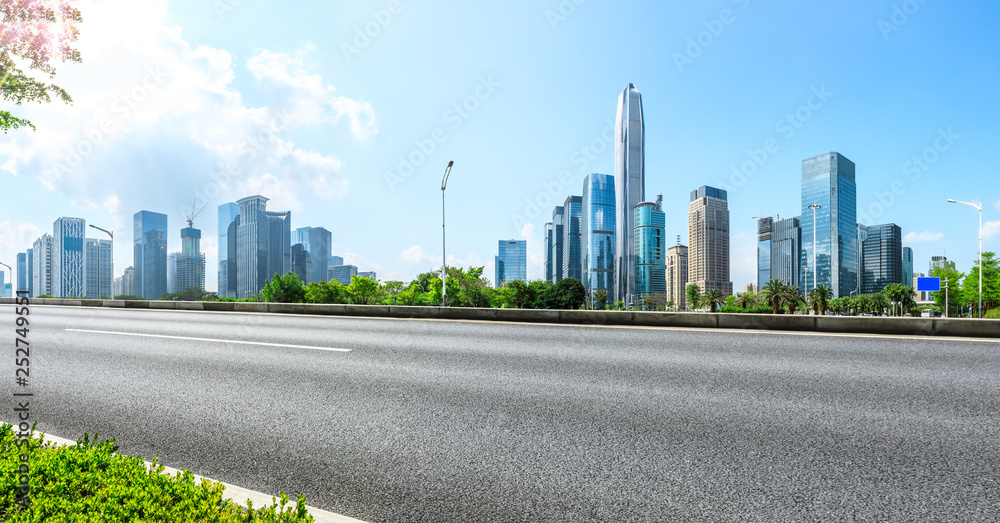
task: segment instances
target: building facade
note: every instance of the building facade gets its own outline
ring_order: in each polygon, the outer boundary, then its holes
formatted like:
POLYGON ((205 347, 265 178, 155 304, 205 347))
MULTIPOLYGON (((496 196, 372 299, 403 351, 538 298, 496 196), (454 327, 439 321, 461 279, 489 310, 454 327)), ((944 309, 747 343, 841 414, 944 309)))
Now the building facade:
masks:
POLYGON ((573 278, 582 281, 583 251, 581 220, 583 212, 581 196, 569 196, 564 202, 564 218, 563 259, 562 278, 573 278))
POLYGON ((177 261, 180 255, 180 252, 175 252, 171 253, 168 253, 167 262, 167 293, 174 293, 178 292, 177 275, 177 261))
POLYGON ((28 280, 28 266, 27 253, 17 253, 16 258, 17 281, 16 292, 27 292, 29 287, 28 280))
POLYGON ((236 297, 237 276, 235 240, 239 217, 239 206, 234 202, 223 203, 218 208, 218 289, 217 293, 220 298, 231 297, 236 297))
POLYGON ((527 282, 526 240, 500 240, 498 243, 498 254, 495 258, 495 278, 494 282, 495 288, 500 288, 504 283, 516 280, 527 282))
MULTIPOLYGON (((776 221, 773 226, 770 244, 770 260, 771 264, 770 279, 777 279, 790 286, 801 288, 800 275, 801 271, 800 266, 802 234, 799 216, 787 219, 776 221)), ((762 282, 760 288, 768 282, 762 282)))
POLYGON ((553 211, 552 219, 553 229, 553 243, 550 258, 552 261, 552 279, 553 283, 557 282, 564 277, 564 232, 565 228, 564 224, 565 210, 563 206, 556 206, 553 211))
POLYGON ((688 247, 679 244, 668 249, 667 253, 665 273, 665 283, 667 291, 667 301, 674 303, 674 310, 686 310, 686 287, 688 280, 688 247))
POLYGON ((858 286, 858 254, 855 164, 835 151, 803 160, 801 204, 802 249, 800 262, 802 273, 803 292, 807 294, 818 285, 825 285, 833 291, 833 297, 849 296, 858 286), (810 207, 818 204, 814 220, 814 212, 810 207))
POLYGON ((757 246, 757 286, 759 287, 764 285, 771 280, 771 262, 772 236, 775 218, 769 217, 763 217, 758 220, 757 233, 758 237, 757 246))
POLYGON ((868 294, 881 292, 887 284, 904 282, 903 277, 901 236, 901 229, 898 225, 889 223, 867 227, 867 236, 862 245, 862 258, 863 262, 861 294, 868 294))
POLYGON ((158 299, 167 292, 167 215, 148 211, 140 211, 134 214, 133 221, 134 289, 135 294, 146 299, 158 299))
POLYGON ((291 219, 290 212, 272 212, 266 210, 267 197, 255 195, 238 200, 239 216, 234 227, 230 225, 230 235, 235 231, 235 246, 230 239, 230 247, 235 247, 236 257, 236 298, 243 298, 261 292, 267 281, 276 275, 283 275, 291 270, 291 219))
POLYGON ((56 297, 85 297, 87 291, 86 286, 87 262, 84 245, 86 229, 85 220, 78 218, 63 217, 56 220, 53 225, 52 262, 52 294, 56 297))
POLYGON ((328 280, 338 281, 341 285, 350 285, 352 277, 358 275, 357 266, 351 265, 342 265, 338 265, 329 267, 328 280))
POLYGON ((615 236, 616 246, 615 283, 616 297, 612 301, 630 302, 634 291, 635 280, 632 272, 634 267, 634 207, 645 200, 644 185, 644 124, 641 95, 635 86, 630 83, 619 96, 615 126, 615 158, 616 232, 615 236))
POLYGON ((553 223, 549 222, 544 225, 544 231, 545 237, 543 247, 545 250, 544 272, 546 281, 552 281, 553 277, 553 266, 552 255, 554 229, 553 223))
POLYGON ((292 230, 292 272, 296 273, 304 283, 321 282, 327 279, 332 249, 332 233, 324 228, 320 227, 305 227, 292 230))
POLYGON ((32 295, 35 297, 46 295, 52 295, 52 251, 53 239, 52 235, 44 234, 34 242, 32 251, 34 252, 33 263, 32 295))
POLYGON ((606 292, 608 301, 613 300, 616 295, 614 288, 615 246, 616 222, 615 178, 610 174, 590 173, 584 180, 583 189, 581 220, 582 282, 587 293, 592 296, 595 291, 602 290, 606 292))
POLYGON ((691 193, 688 216, 689 238, 689 283, 697 284, 702 293, 717 289, 724 296, 732 295, 733 286, 730 277, 730 222, 727 197, 727 191, 707 186, 703 186, 691 193))
POLYGON ((206 257, 200 250, 201 230, 189 227, 181 229, 181 250, 178 254, 176 262, 176 292, 183 291, 191 287, 196 287, 204 291, 205 285, 206 257))
POLYGON ((903 284, 908 286, 912 283, 914 274, 913 263, 913 252, 911 247, 902 247, 903 261, 902 260, 903 284))
POLYGON ((377 281, 377 275, 376 271, 362 271, 357 273, 357 276, 361 278, 366 278, 370 279, 374 281, 377 281))
POLYGON ((636 306, 641 302, 663 299, 666 303, 666 284, 665 279, 666 259, 665 214, 662 210, 662 194, 655 203, 643 202, 635 206, 633 221, 635 227, 634 236, 634 256, 635 302, 631 305, 636 306))
POLYGON ((110 240, 99 240, 89 238, 85 240, 87 274, 86 275, 86 298, 91 299, 113 298, 113 291, 112 287, 113 279, 112 245, 110 240))

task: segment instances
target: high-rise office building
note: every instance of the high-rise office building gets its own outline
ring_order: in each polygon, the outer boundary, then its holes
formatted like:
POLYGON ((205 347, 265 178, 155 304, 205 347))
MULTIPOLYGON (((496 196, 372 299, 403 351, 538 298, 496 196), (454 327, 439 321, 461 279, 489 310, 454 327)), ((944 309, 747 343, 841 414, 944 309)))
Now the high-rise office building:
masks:
POLYGON ((27 264, 26 268, 27 272, 27 288, 29 297, 35 297, 33 289, 34 275, 33 273, 34 269, 34 252, 32 248, 28 248, 26 253, 27 257, 27 264))
MULTIPOLYGON (((802 233, 799 216, 774 222, 771 235, 770 246, 770 279, 780 280, 786 285, 802 288, 800 280, 800 255, 802 239, 802 233)), ((764 281, 758 289, 768 282, 764 281)))
POLYGON ((27 253, 17 253, 16 258, 17 281, 16 292, 28 292, 28 268, 27 253))
POLYGON ((134 267, 130 266, 123 271, 122 282, 122 294, 124 295, 137 296, 135 284, 135 274, 134 267))
POLYGON ((175 293, 179 291, 177 281, 177 261, 181 253, 179 252, 168 253, 167 262, 167 293, 175 293))
POLYGON ((675 310, 686 310, 686 287, 689 275, 688 268, 688 247, 679 244, 668 249, 667 254, 665 274, 665 283, 667 291, 667 300, 673 303, 675 310))
POLYGON ((0 270, 0 298, 5 298, 9 297, 6 290, 7 286, 6 281, 6 273, 4 270, 0 270))
POLYGON ((635 206, 633 223, 635 227, 634 236, 634 279, 635 301, 632 305, 638 305, 640 300, 647 301, 653 298, 666 298, 665 265, 666 246, 665 229, 665 214, 662 210, 662 195, 660 195, 656 203, 642 202, 635 206))
POLYGON ((863 241, 862 248, 863 269, 861 294, 868 294, 880 292, 890 283, 903 283, 903 277, 901 235, 901 229, 897 224, 889 224, 867 226, 867 238, 863 241))
POLYGON ((929 264, 929 273, 933 274, 934 270, 940 268, 955 268, 955 263, 948 260, 946 256, 932 256, 931 260, 929 264))
POLYGON ((557 282, 564 277, 564 244, 565 240, 564 236, 565 228, 564 224, 565 210, 563 206, 558 206, 554 208, 552 217, 553 229, 553 243, 550 257, 552 261, 552 279, 553 283, 557 282))
POLYGON ((582 215, 582 196, 570 196, 565 200, 564 207, 563 267, 562 278, 574 278, 582 281, 583 249, 581 221, 582 215))
POLYGON ((138 211, 133 218, 133 235, 134 275, 133 290, 135 294, 144 298, 154 300, 158 299, 167 292, 167 215, 149 211, 138 211))
POLYGON ((330 264, 332 237, 331 232, 321 227, 305 227, 292 230, 292 272, 297 273, 304 283, 308 283, 326 281, 330 264))
POLYGON ((855 164, 835 151, 803 160, 802 169, 801 216, 802 238, 801 261, 803 292, 807 294, 818 285, 825 285, 831 289, 834 297, 849 296, 858 286, 858 254, 855 164), (810 206, 817 206, 814 223, 814 211, 810 206), (816 247, 814 251, 814 234, 816 247))
POLYGON ((193 286, 205 291, 205 283, 206 257, 200 250, 201 230, 189 227, 181 229, 181 251, 177 253, 176 264, 176 292, 181 292, 193 286))
POLYGON ((495 258, 495 288, 500 288, 503 283, 518 280, 527 282, 526 241, 522 240, 500 240, 498 243, 498 254, 495 258))
POLYGON ((544 241, 545 259, 544 265, 545 279, 547 281, 552 281, 553 277, 553 262, 552 257, 554 228, 553 223, 549 222, 544 225, 544 231, 545 237, 544 241))
POLYGON ((85 242, 86 254, 86 298, 92 299, 113 298, 112 282, 113 278, 112 247, 110 240, 86 238, 85 242))
POLYGON ((912 283, 914 271, 913 268, 913 252, 911 247, 902 247, 903 261, 903 284, 908 286, 912 283))
POLYGON ((377 282, 377 271, 359 271, 357 274, 358 277, 363 278, 367 278, 377 282))
POLYGON ((234 202, 228 202, 218 206, 218 290, 217 295, 221 298, 236 296, 237 277, 236 260, 236 230, 239 218, 239 206, 234 202))
POLYGON ((771 262, 772 236, 774 224, 774 218, 770 217, 763 217, 758 220, 757 233, 758 238, 757 245, 757 286, 761 287, 771 280, 771 262))
POLYGON ((351 265, 344 265, 342 264, 329 267, 328 274, 328 280, 338 281, 341 285, 350 285, 352 277, 358 275, 357 266, 351 265))
POLYGON ((53 237, 48 234, 44 234, 34 242, 33 247, 34 258, 33 263, 32 295, 35 297, 46 295, 52 295, 52 253, 53 237))
POLYGON ((56 220, 53 225, 52 262, 52 294, 56 297, 86 297, 86 274, 87 266, 84 245, 86 227, 84 219, 63 217, 56 220))
MULTIPOLYGON (((237 276, 236 289, 237 299, 261 292, 267 281, 276 275, 283 275, 291 270, 291 243, 290 212, 272 212, 266 210, 267 197, 255 195, 241 199, 237 202, 240 213, 235 227, 230 226, 230 235, 235 229, 236 239, 235 243, 237 276)), ((230 239, 230 247, 234 244, 230 239)))
POLYGON ((616 295, 614 290, 615 244, 615 219, 616 205, 614 189, 614 176, 606 174, 591 173, 584 179, 581 216, 582 246, 582 282, 588 294, 592 296, 595 291, 602 290, 606 292, 608 301, 613 300, 616 295))
POLYGON ((707 186, 703 186, 691 193, 688 216, 689 238, 689 283, 697 284, 702 293, 717 289, 724 296, 732 295, 733 286, 730 277, 730 225, 727 196, 727 191, 707 186))
POLYGON ((632 272, 634 267, 634 217, 633 210, 636 205, 645 200, 644 187, 644 125, 641 95, 635 86, 630 83, 619 96, 616 119, 615 134, 616 253, 615 284, 616 296, 614 301, 630 302, 634 289, 635 280, 632 272))
POLYGON ((331 267, 334 266, 340 266, 344 265, 344 258, 340 256, 331 256, 329 262, 331 267))

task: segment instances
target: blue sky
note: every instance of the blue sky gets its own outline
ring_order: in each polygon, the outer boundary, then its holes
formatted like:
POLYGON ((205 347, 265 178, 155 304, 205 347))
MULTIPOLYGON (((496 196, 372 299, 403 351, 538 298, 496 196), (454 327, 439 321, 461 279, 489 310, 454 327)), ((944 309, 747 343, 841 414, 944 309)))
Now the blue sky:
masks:
POLYGON ((1000 103, 997 99, 1000 5, 991 2, 926 0, 808 2, 743 0, 679 1, 515 0, 494 3, 382 1, 277 3, 260 0, 80 0, 82 64, 62 65, 55 81, 70 91, 76 103, 13 108, 38 126, 38 132, 15 131, 0 138, 0 192, 7 203, 0 218, 0 260, 8 264, 59 216, 75 216, 117 232, 116 274, 131 263, 131 216, 140 209, 168 213, 171 252, 180 248, 179 230, 193 201, 209 204, 195 219, 209 260, 207 287, 216 289, 217 205, 252 194, 268 196, 271 210, 292 210, 292 227, 323 226, 334 232, 334 253, 384 279, 408 279, 441 263, 440 178, 448 160, 456 161, 447 192, 449 264, 484 265, 491 280, 498 239, 528 239, 529 279, 542 278, 542 229, 556 203, 579 193, 588 172, 613 173, 612 123, 618 94, 631 81, 643 95, 646 126, 646 199, 663 192, 668 236, 686 241, 689 192, 705 184, 729 189, 734 289, 755 281, 755 215, 800 215, 801 159, 833 150, 856 162, 859 214, 867 224, 898 223, 915 255, 915 271, 925 271, 931 255, 945 254, 966 271, 977 256, 976 211, 944 202, 948 198, 984 203, 985 250, 1000 250, 1000 173, 992 156, 1000 139, 1000 103))

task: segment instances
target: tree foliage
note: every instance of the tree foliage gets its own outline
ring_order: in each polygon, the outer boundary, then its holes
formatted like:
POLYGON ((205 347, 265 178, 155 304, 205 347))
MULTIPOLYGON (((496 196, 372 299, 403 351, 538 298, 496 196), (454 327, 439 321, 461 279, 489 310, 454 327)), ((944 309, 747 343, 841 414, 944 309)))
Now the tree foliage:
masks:
POLYGON ((273 303, 302 303, 306 295, 306 289, 301 280, 297 274, 290 271, 283 276, 275 274, 274 278, 267 281, 262 292, 263 301, 273 303))

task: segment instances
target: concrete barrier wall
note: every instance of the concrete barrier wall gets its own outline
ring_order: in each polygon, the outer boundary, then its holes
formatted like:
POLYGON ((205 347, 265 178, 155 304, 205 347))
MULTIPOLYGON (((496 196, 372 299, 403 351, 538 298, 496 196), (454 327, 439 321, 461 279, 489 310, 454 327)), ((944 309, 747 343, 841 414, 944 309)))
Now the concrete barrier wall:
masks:
MULTIPOLYGON (((31 299, 30 304, 45 305, 236 312, 305 314, 336 316, 496 321, 586 325, 709 328, 852 333, 1000 338, 1000 320, 924 318, 815 316, 795 315, 652 312, 565 310, 505 309, 482 308, 325 304, 291 304, 244 302, 192 302, 145 300, 79 300, 54 298, 50 299, 31 299)), ((14 298, 1 298, 0 304, 15 304, 14 298)))

